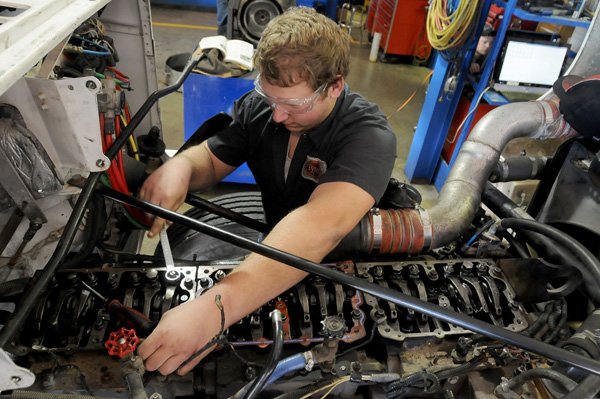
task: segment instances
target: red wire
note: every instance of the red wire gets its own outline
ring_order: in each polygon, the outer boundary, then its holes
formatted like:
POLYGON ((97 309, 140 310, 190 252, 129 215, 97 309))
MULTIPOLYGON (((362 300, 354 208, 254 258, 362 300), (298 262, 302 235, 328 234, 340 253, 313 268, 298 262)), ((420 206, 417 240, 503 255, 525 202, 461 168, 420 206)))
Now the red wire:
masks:
POLYGON ((99 114, 99 123, 100 127, 101 139, 103 153, 106 153, 107 149, 106 146, 104 129, 105 129, 104 115, 101 111, 99 114))
POLYGON ((106 68, 114 72, 117 78, 121 80, 124 80, 129 81, 129 77, 114 67, 108 66, 106 68))
POLYGON ((125 101, 124 112, 125 110, 125 115, 127 123, 128 125, 131 120, 131 118, 129 106, 127 101, 125 101))
MULTIPOLYGON (((116 165, 117 171, 124 184, 124 188, 125 186, 127 190, 127 194, 129 192, 125 177, 124 166, 123 164, 122 151, 119 150, 117 154, 117 160, 116 165)), ((115 119, 115 136, 117 139, 120 135, 120 120, 118 116, 116 116, 115 119)))

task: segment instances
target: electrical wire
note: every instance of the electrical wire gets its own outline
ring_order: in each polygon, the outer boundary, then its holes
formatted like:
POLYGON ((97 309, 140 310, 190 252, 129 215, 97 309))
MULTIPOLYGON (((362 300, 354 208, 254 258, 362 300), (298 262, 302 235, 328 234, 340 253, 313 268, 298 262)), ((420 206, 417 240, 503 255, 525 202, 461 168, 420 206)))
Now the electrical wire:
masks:
MULTIPOLYGON (((129 188, 126 181, 123 163, 122 153, 119 151, 112 161, 110 166, 107 170, 108 182, 107 186, 126 194, 130 194, 129 188)), ((149 224, 147 216, 141 210, 128 205, 122 207, 124 216, 137 228, 146 229, 149 224)), ((104 152, 113 145, 113 141, 112 134, 106 132, 105 114, 101 113, 99 115, 101 134, 101 140, 104 152)), ((118 138, 121 132, 120 125, 120 120, 117 115, 114 120, 115 124, 115 137, 118 138)))
POLYGON ((334 384, 321 398, 322 399, 326 398, 335 388, 344 383, 350 380, 349 376, 348 379, 343 381, 341 380, 334 384))
POLYGON ((488 220, 483 226, 479 228, 467 242, 465 245, 469 248, 479 236, 494 224, 494 220, 488 220))
POLYGON ((483 95, 492 87, 488 86, 480 93, 480 94, 477 99, 474 107, 463 119, 460 124, 455 131, 454 136, 453 134, 452 140, 448 140, 446 137, 446 142, 450 144, 453 144, 460 135, 461 131, 462 128, 466 121, 477 109, 480 102, 483 97, 483 95))
MULTIPOLYGON (((396 113, 400 111, 413 99, 416 94, 418 90, 416 90, 412 92, 412 93, 396 110, 388 115, 387 115, 386 119, 390 120, 392 116, 396 113)), ((434 71, 430 71, 427 75, 420 83, 419 85, 421 86, 425 84, 432 75, 434 71)))
MULTIPOLYGON (((130 148, 130 152, 134 159, 138 161, 140 161, 139 151, 137 145, 136 141, 134 137, 134 133, 128 137, 128 143, 130 148)), ((124 127, 126 127, 127 123, 124 115, 122 114, 120 115, 121 123, 122 121, 124 127)))
POLYGON ((442 51, 463 46, 471 31, 477 10, 480 2, 475 0, 465 1, 459 1, 455 10, 451 10, 450 3, 448 0, 432 0, 430 4, 426 22, 427 36, 430 43, 436 50, 442 51))
MULTIPOLYGON (((130 82, 126 81, 125 81, 115 77, 114 80, 117 85, 122 86, 128 86, 130 82)), ((95 75, 96 78, 101 79, 106 79, 106 75, 101 73, 96 72, 95 75)))
POLYGON ((329 384, 319 388, 307 394, 303 395, 300 399, 305 399, 310 397, 326 389, 329 389, 324 396, 320 397, 322 398, 326 397, 333 389, 342 383, 346 382, 350 380, 350 376, 345 376, 335 380, 329 384))
POLYGON ((108 66, 105 68, 113 72, 117 78, 123 81, 128 83, 130 82, 129 77, 119 70, 114 67, 110 66, 108 66))

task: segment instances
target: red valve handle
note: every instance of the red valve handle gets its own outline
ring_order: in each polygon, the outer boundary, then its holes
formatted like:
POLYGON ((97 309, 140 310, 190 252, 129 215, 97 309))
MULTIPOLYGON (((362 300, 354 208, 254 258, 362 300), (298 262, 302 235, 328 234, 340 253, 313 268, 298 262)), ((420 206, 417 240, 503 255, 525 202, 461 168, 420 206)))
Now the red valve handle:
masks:
POLYGON ((109 355, 118 357, 122 358, 128 354, 134 352, 140 340, 136 335, 135 330, 131 329, 121 328, 120 330, 111 333, 108 339, 105 343, 105 347, 108 351, 109 355))

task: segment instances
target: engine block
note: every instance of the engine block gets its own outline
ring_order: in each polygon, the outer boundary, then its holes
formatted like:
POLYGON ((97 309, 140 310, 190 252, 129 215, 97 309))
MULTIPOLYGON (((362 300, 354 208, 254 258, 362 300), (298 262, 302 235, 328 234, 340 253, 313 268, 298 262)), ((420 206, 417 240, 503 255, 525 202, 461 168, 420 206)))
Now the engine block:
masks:
MULTIPOLYGON (((212 263, 179 267, 169 271, 161 267, 122 267, 108 266, 96 269, 76 269, 59 271, 34 309, 18 342, 13 343, 15 352, 71 350, 79 349, 100 350, 109 334, 127 323, 121 316, 109 313, 100 295, 109 301, 115 299, 156 321, 168 310, 203 294, 210 295, 210 288, 236 267, 237 263, 212 263)), ((284 316, 284 342, 305 345, 322 341, 321 322, 328 316, 339 316, 346 322, 346 331, 341 341, 351 343, 366 337, 368 326, 375 325, 381 337, 396 341, 424 337, 442 337, 471 333, 461 328, 379 299, 371 295, 311 275, 302 282, 232 326, 228 332, 228 340, 234 346, 264 346, 269 344, 271 337, 269 314, 274 308, 280 310, 284 316)), ((498 266, 491 260, 472 260, 414 260, 398 262, 344 263, 326 265, 396 290, 404 294, 457 311, 514 331, 521 331, 527 327, 524 308, 514 300, 514 292, 498 266)))

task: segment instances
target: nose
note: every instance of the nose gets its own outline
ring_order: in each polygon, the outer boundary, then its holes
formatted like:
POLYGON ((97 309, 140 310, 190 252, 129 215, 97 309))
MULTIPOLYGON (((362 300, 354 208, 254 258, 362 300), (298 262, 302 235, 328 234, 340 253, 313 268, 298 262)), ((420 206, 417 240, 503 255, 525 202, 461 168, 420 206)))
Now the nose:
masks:
POLYGON ((273 121, 277 123, 281 123, 287 119, 288 119, 289 114, 284 111, 283 111, 277 107, 273 107, 273 121))

